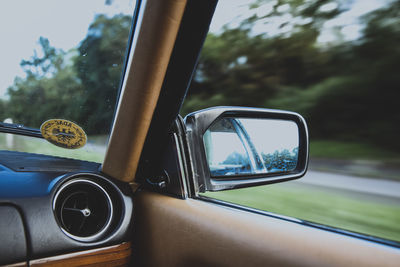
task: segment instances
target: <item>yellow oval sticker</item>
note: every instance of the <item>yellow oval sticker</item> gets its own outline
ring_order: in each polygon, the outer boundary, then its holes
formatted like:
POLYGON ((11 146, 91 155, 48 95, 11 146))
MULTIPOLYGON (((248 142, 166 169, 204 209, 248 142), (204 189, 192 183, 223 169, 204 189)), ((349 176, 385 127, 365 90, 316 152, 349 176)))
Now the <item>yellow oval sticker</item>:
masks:
POLYGON ((81 127, 74 123, 70 121, 62 119, 51 119, 46 121, 41 125, 40 130, 42 135, 46 140, 55 145, 61 147, 69 149, 75 149, 83 147, 86 143, 87 137, 84 131, 81 127))

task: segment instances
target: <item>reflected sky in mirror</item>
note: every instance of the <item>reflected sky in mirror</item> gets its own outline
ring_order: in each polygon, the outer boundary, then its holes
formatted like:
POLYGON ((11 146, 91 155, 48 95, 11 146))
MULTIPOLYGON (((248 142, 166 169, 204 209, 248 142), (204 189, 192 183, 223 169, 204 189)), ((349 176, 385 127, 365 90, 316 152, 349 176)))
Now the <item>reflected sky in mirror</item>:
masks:
POLYGON ((239 118, 223 118, 213 124, 206 132, 203 138, 205 145, 207 159, 212 176, 225 176, 245 174, 254 174, 291 171, 295 168, 297 164, 299 140, 298 133, 298 127, 296 123, 292 121, 269 119, 239 118))
POLYGON ((244 118, 242 119, 238 119, 242 124, 248 133, 252 141, 257 148, 261 151, 267 153, 272 153, 276 151, 276 150, 280 151, 286 149, 291 151, 299 146, 298 127, 296 123, 292 121, 279 120, 251 119, 244 118), (270 142, 266 142, 266 140, 271 140, 270 142))

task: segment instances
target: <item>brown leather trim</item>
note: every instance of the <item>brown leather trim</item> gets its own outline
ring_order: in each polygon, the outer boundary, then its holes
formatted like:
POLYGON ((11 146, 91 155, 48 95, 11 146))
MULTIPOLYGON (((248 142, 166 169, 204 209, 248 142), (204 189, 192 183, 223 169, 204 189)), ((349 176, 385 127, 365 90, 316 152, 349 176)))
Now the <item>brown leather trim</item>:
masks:
POLYGON ((200 200, 190 199, 182 200, 153 193, 141 192, 136 196, 135 205, 136 218, 134 242, 138 247, 135 251, 135 261, 141 266, 397 266, 400 262, 400 250, 370 242, 265 216, 221 206, 200 200))
POLYGON ((49 267, 66 266, 70 267, 79 266, 87 266, 91 265, 100 266, 126 266, 130 263, 131 251, 131 243, 129 242, 113 246, 91 250, 73 253, 40 259, 30 261, 30 266, 45 267, 43 266, 49 267))
POLYGON ((102 167, 103 172, 117 179, 128 182, 133 180, 146 136, 158 98, 169 61, 186 4, 186 0, 146 0, 145 3, 143 16, 138 28, 136 43, 133 41, 131 56, 128 63, 129 67, 126 74, 118 107, 117 113, 104 163, 102 167))

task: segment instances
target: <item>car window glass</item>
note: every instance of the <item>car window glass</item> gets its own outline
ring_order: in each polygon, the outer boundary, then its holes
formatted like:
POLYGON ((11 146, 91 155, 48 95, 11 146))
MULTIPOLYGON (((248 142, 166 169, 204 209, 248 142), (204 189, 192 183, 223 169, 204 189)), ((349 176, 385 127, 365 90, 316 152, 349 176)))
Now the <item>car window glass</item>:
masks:
POLYGON ((241 106, 271 108, 295 111, 304 116, 309 126, 310 140, 310 161, 308 173, 301 179, 278 184, 217 192, 207 192, 206 196, 354 232, 389 240, 400 241, 400 144, 397 140, 400 129, 398 106, 400 57, 399 43, 400 37, 400 1, 356 0, 332 0, 328 1, 310 0, 288 1, 265 0, 220 0, 199 60, 197 69, 182 110, 183 115, 193 111, 213 106, 241 106))
POLYGON ((0 84, 0 122, 12 123, 38 129, 47 119, 64 119, 74 122, 83 128, 88 137, 88 143, 85 147, 73 150, 61 149, 40 139, 23 136, 0 134, 0 149, 22 151, 69 157, 99 162, 103 159, 115 109, 129 37, 133 12, 137 1, 131 0, 57 1, 46 0, 32 1, 18 0, 14 1, 3 1, 0 5, 0 32, 3 41, 0 56, 1 79, 0 84))

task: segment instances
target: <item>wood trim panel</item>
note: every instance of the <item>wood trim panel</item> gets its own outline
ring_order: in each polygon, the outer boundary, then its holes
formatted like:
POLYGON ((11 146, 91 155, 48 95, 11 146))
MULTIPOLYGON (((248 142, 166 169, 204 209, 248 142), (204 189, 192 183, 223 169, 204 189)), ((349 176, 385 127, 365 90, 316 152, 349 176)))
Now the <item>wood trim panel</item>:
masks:
POLYGON ((9 267, 26 267, 28 266, 27 262, 22 262, 18 263, 4 265, 0 265, 0 267, 6 266, 9 267))
POLYGON ((126 242, 121 244, 108 247, 78 252, 68 254, 45 258, 30 261, 28 266, 41 267, 51 267, 66 266, 70 267, 81 266, 129 266, 132 251, 130 242, 126 242))

